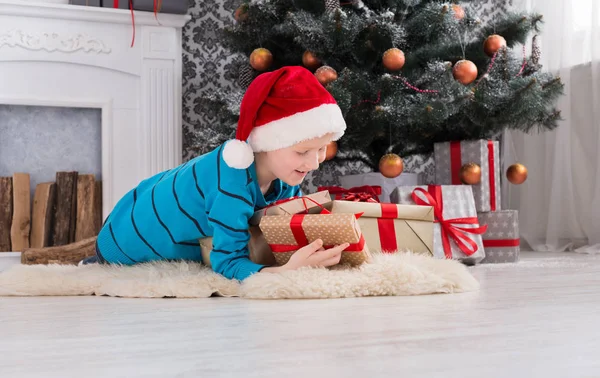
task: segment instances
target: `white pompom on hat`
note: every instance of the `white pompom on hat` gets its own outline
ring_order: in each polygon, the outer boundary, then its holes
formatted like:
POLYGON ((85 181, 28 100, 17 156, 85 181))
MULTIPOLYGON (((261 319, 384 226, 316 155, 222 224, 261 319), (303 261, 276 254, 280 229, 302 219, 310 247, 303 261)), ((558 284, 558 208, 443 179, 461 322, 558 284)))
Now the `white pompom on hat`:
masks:
POLYGON ((285 148, 306 140, 317 138, 329 133, 334 135, 332 140, 337 140, 343 136, 346 126, 341 110, 335 100, 310 71, 300 66, 287 66, 280 69, 262 74, 255 78, 247 90, 242 101, 235 139, 226 142, 223 152, 223 158, 228 166, 239 169, 244 169, 250 166, 254 160, 254 152, 269 151, 285 148))

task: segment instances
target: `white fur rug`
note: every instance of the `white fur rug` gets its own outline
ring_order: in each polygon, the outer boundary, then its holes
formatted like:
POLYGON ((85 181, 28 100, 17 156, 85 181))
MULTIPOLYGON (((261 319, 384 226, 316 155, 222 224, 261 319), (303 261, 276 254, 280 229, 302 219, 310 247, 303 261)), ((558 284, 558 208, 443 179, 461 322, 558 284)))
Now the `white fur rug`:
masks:
POLYGON ((336 298, 370 296, 397 296, 442 293, 455 293, 478 290, 479 284, 462 263, 449 260, 440 260, 415 254, 374 255, 374 262, 354 269, 305 268, 280 274, 258 273, 241 282, 226 279, 201 264, 181 262, 168 262, 149 263, 132 266, 115 266, 94 264, 82 266, 58 265, 18 265, 0 274, 0 296, 54 296, 105 295, 118 297, 153 298, 175 297, 180 298, 204 298, 212 295, 231 296, 259 299, 312 298, 336 298))

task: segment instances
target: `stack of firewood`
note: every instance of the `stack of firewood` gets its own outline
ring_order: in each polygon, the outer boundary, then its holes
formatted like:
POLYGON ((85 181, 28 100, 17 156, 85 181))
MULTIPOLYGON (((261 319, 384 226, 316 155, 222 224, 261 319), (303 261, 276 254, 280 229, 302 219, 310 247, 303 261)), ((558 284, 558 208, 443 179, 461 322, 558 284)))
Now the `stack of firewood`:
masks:
POLYGON ((99 233, 102 221, 102 196, 101 181, 96 181, 94 175, 71 172, 56 172, 56 182, 41 183, 36 186, 32 205, 31 199, 30 176, 26 173, 16 173, 11 177, 0 177, 0 252, 10 251, 23 252, 32 249, 44 248, 49 250, 56 249, 47 247, 59 247, 82 242, 87 243, 99 233))

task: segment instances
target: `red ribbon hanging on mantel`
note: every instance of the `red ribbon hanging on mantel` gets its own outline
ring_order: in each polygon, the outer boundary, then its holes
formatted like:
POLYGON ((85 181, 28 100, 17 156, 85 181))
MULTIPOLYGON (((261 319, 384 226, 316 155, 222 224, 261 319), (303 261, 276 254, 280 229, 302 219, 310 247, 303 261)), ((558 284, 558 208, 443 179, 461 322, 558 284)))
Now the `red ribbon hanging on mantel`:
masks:
MULTIPOLYGON (((295 251, 309 244, 307 237, 302 227, 302 223, 306 215, 307 214, 294 214, 290 222, 290 227, 296 241, 296 245, 278 244, 268 244, 272 252, 278 253, 282 253, 295 251)), ((358 242, 350 244, 343 252, 363 252, 366 242, 362 234, 358 242)), ((323 245, 322 249, 329 249, 335 247, 334 245, 323 245)))
MULTIPOLYGON (((497 196, 495 182, 496 179, 495 174, 495 164, 497 163, 495 160, 495 148, 493 140, 487 140, 488 156, 489 181, 490 191, 490 203, 491 211, 497 211, 497 196)), ((452 141, 450 144, 451 177, 452 185, 461 185, 460 172, 462 165, 463 165, 461 151, 461 141, 452 141)))
POLYGON ((412 199, 418 205, 432 206, 436 218, 435 222, 441 224, 441 233, 444 252, 446 258, 451 259, 452 253, 450 243, 450 238, 453 239, 458 247, 465 255, 470 256, 477 252, 479 246, 466 234, 484 234, 487 230, 487 225, 479 226, 477 217, 446 219, 443 216, 443 204, 442 187, 438 185, 428 185, 428 192, 421 188, 416 188, 412 193, 412 199), (465 224, 478 225, 479 227, 472 228, 456 226, 458 224, 465 224), (418 196, 420 194, 424 196, 425 200, 418 196))
POLYGON ((327 190, 331 194, 335 195, 335 200, 340 200, 358 202, 363 202, 380 203, 378 197, 382 192, 381 186, 370 186, 366 185, 366 186, 355 187, 348 189, 343 188, 338 186, 321 186, 316 190, 320 191, 327 190))
MULTIPOLYGON (((135 20, 133 6, 133 0, 128 0, 130 12, 131 12, 132 24, 132 40, 130 48, 134 46, 135 36, 135 20)), ((113 0, 113 8, 119 8, 119 1, 121 0, 113 0)))
POLYGON ((519 247, 520 245, 520 239, 508 239, 504 240, 483 240, 483 245, 485 248, 504 247, 519 247))

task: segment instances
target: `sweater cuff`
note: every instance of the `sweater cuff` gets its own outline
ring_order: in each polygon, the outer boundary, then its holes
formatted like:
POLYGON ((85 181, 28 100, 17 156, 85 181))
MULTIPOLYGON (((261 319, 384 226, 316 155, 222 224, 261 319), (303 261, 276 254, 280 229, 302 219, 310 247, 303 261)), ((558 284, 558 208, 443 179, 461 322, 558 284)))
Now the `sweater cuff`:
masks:
POLYGON ((237 269, 237 273, 235 278, 241 281, 258 272, 267 266, 257 264, 248 259, 244 259, 239 261, 237 269))

